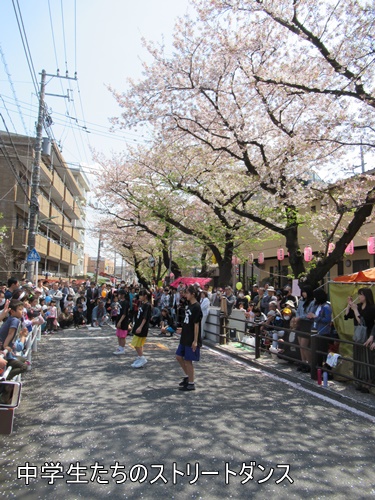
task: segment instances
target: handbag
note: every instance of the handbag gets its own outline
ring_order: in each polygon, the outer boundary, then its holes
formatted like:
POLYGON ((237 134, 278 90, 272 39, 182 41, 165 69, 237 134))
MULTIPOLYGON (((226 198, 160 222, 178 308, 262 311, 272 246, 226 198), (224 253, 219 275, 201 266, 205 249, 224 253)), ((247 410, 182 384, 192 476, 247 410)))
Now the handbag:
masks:
POLYGON ((353 341, 357 343, 363 344, 366 342, 367 338, 367 327, 364 323, 364 321, 362 317, 361 318, 361 322, 359 325, 355 326, 354 332, 353 341))

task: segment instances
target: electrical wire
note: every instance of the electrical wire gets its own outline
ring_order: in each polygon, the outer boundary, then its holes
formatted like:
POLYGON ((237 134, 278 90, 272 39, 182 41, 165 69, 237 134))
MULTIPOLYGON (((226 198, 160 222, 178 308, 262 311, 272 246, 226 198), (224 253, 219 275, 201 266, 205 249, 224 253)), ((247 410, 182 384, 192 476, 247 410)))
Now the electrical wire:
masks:
MULTIPOLYGON (((4 53, 1 44, 0 45, 0 52, 2 59, 5 71, 7 74, 9 83, 13 94, 13 97, 16 103, 18 110, 24 129, 26 135, 28 135, 27 127, 26 126, 21 110, 17 96, 15 90, 11 76, 10 72, 9 72, 4 53)), ((15 127, 13 122, 5 105, 3 98, 2 98, 4 105, 13 126, 15 133, 16 131, 16 127, 15 127)))
POLYGON ((26 58, 30 73, 33 83, 36 95, 38 95, 38 85, 37 78, 32 58, 25 29, 21 12, 18 0, 16 1, 18 8, 19 14, 17 14, 17 10, 15 4, 15 0, 12 0, 12 2, 20 34, 22 43, 23 45, 26 58), (22 23, 22 29, 20 28, 22 23))
MULTIPOLYGON (((9 167, 15 178, 18 184, 24 193, 28 201, 30 202, 30 199, 21 178, 18 173, 17 169, 8 153, 7 148, 0 131, 0 140, 2 145, 1 150, 2 153, 7 162, 9 167)), ((22 167, 24 169, 25 169, 24 165, 19 157, 6 123, 4 118, 2 114, 0 113, 3 123, 13 148, 16 151, 17 159, 22 167)))

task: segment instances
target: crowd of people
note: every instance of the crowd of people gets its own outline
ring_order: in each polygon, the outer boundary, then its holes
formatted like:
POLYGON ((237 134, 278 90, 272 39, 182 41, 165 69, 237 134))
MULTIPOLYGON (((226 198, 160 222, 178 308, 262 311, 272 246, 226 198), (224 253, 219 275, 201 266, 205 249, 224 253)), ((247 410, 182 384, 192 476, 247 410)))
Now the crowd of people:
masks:
MULTIPOLYGON (((152 286, 150 290, 141 290, 136 284, 130 285, 123 281, 116 287, 105 284, 99 285, 92 281, 79 282, 75 280, 50 283, 41 279, 35 287, 25 280, 21 283, 15 278, 10 278, 6 285, 0 287, 0 339, 0 371, 7 366, 12 366, 9 379, 27 370, 27 361, 22 356, 26 337, 35 324, 40 325, 43 333, 47 335, 69 328, 100 328, 111 323, 116 331, 118 346, 113 355, 124 355, 128 335, 133 335, 132 344, 138 355, 131 367, 140 368, 147 363, 143 350, 150 327, 157 328, 162 338, 180 333, 180 345, 175 356, 183 371, 184 377, 180 386, 181 390, 194 390, 194 371, 192 362, 199 360, 199 351, 206 332, 206 321, 211 307, 219 307, 225 317, 229 318, 234 310, 239 310, 243 316, 246 331, 253 331, 256 324, 260 325, 264 349, 274 353, 281 353, 284 331, 293 329, 298 333, 299 355, 297 370, 307 372, 311 370, 310 334, 314 332, 321 336, 333 338, 336 334, 333 326, 332 309, 326 293, 322 288, 314 290, 307 286, 302 288, 300 297, 293 295, 291 287, 286 286, 279 290, 270 285, 259 287, 255 284, 250 292, 242 289, 234 291, 229 285, 225 288, 195 285, 188 287, 152 286)), ((369 288, 359 289, 358 302, 349 297, 344 319, 353 319, 358 332, 360 327, 363 336, 353 350, 354 360, 359 361, 354 370, 354 376, 359 380, 358 387, 362 392, 368 392, 367 384, 375 379, 375 346, 374 337, 375 307, 372 293, 369 288), (373 369, 359 363, 374 364, 373 369)))

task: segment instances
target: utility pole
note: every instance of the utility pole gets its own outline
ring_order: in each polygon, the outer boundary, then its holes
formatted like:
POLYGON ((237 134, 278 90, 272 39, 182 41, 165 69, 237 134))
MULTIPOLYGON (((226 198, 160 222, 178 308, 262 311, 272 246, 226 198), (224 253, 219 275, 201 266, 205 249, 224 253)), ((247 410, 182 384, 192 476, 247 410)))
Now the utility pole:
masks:
MULTIPOLYGON (((44 104, 46 80, 46 74, 45 70, 42 70, 40 93, 38 118, 36 139, 35 144, 35 159, 32 168, 31 187, 30 210, 29 225, 28 242, 28 252, 35 248, 36 240, 36 234, 38 225, 39 207, 38 197, 40 192, 40 164, 41 160, 42 138, 44 114, 44 104)), ((28 281, 33 281, 34 262, 27 262, 27 277, 28 281)))
MULTIPOLYGON (((35 248, 36 240, 36 235, 38 227, 39 207, 38 197, 40 193, 40 171, 43 129, 43 125, 45 117, 45 96, 49 95, 57 97, 69 98, 69 95, 46 94, 45 90, 46 86, 46 76, 53 78, 62 78, 68 80, 77 80, 77 76, 75 73, 74 78, 68 76, 68 71, 65 76, 60 76, 59 70, 56 75, 48 74, 43 69, 41 75, 41 80, 38 117, 36 133, 36 139, 34 148, 35 152, 35 159, 32 167, 31 186, 31 190, 29 216, 28 251, 29 252, 35 248)), ((27 262, 27 277, 28 281, 33 281, 33 276, 34 262, 27 262)))

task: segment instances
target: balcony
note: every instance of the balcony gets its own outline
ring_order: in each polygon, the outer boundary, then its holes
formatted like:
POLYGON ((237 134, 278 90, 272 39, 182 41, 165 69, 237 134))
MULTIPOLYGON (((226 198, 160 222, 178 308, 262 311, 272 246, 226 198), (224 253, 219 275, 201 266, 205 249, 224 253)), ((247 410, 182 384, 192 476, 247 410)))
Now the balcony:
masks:
POLYGON ((41 184, 46 184, 46 187, 50 187, 49 186, 52 182, 52 173, 43 162, 42 162, 40 166, 40 176, 41 184))
POLYGON ((78 263, 78 257, 75 253, 71 253, 71 264, 76 266, 78 263))
POLYGON ((73 229, 72 234, 72 238, 73 238, 75 242, 80 243, 82 242, 82 238, 81 233, 78 229, 74 228, 73 229))
POLYGON ((63 182, 61 178, 55 172, 53 178, 53 186, 58 192, 61 198, 65 197, 64 196, 64 193, 65 187, 63 182))
POLYGON ((48 200, 45 196, 41 195, 38 198, 40 214, 39 215, 39 221, 44 218, 48 218, 49 217, 49 213, 50 205, 48 200))
POLYGON ((71 254, 70 250, 68 250, 62 247, 61 260, 62 262, 66 263, 70 263, 71 258, 71 254))
POLYGON ((52 206, 51 207, 51 220, 53 217, 54 221, 53 219, 54 224, 56 224, 60 226, 62 226, 63 220, 63 216, 57 209, 52 206))
POLYGON ((65 195, 65 204, 69 206, 72 209, 74 205, 74 199, 73 197, 68 190, 66 190, 65 195))
POLYGON ((50 258, 60 260, 61 256, 61 246, 57 244, 50 240, 49 243, 49 249, 48 256, 49 260, 50 258))
POLYGON ((43 255, 44 257, 47 253, 47 248, 48 242, 47 238, 41 235, 37 234, 36 236, 36 240, 35 247, 38 253, 43 255))
POLYGON ((28 231, 24 229, 14 229, 14 231, 12 235, 11 246, 14 250, 25 253, 27 245, 28 231))

